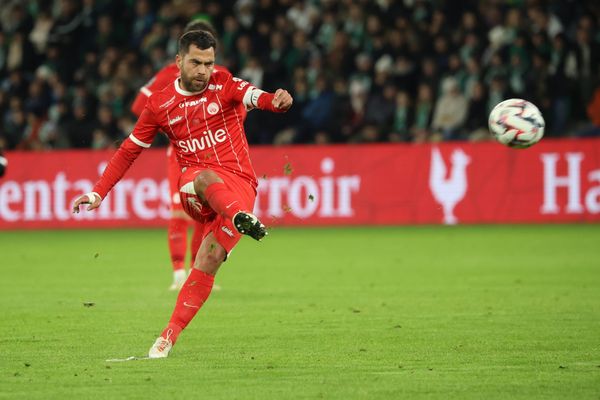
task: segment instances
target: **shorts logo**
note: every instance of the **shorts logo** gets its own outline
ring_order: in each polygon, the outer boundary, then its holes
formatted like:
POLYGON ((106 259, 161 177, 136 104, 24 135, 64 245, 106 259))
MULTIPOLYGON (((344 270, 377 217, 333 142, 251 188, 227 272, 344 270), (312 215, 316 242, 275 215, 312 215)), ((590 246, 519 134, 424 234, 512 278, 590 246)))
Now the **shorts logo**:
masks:
POLYGON ((216 114, 219 110, 219 106, 215 103, 213 102, 209 104, 207 108, 207 112, 212 115, 216 114))
POLYGON ((191 197, 187 199, 188 203, 195 211, 200 212, 202 211, 202 205, 194 198, 191 197))
POLYGON ((224 232, 229 236, 232 237, 234 237, 234 235, 232 231, 228 228, 226 226, 222 226, 221 229, 224 232))

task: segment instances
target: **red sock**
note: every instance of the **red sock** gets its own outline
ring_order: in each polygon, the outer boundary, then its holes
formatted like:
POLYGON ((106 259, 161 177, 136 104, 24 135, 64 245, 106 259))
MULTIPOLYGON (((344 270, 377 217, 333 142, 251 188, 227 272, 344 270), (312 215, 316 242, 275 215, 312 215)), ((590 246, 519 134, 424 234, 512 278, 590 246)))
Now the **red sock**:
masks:
POLYGON ((188 221, 182 218, 170 218, 168 226, 168 241, 173 270, 176 270, 184 268, 184 264, 187 241, 187 231, 188 221))
POLYGON ((230 219, 239 211, 241 210, 241 204, 236 195, 230 190, 227 187, 224 183, 213 183, 206 188, 204 195, 211 208, 216 212, 230 219))
POLYGON ((190 246, 191 259, 190 264, 191 268, 193 266, 196 256, 201 244, 203 239, 204 231, 202 224, 196 222, 194 225, 194 230, 190 246))
POLYGON ((181 331, 187 326, 210 295, 214 282, 214 276, 203 272, 197 269, 192 269, 190 274, 180 292, 177 299, 176 305, 168 325, 166 329, 162 332, 161 336, 171 340, 174 345, 181 331))

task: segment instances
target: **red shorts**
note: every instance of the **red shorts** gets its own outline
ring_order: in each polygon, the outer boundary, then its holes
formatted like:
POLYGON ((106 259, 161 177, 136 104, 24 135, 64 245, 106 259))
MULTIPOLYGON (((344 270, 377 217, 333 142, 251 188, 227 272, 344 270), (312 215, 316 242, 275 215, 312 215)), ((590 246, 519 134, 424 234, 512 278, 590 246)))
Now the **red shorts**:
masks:
POLYGON ((176 154, 171 145, 168 146, 167 153, 167 175, 169 183, 170 195, 170 199, 171 211, 183 211, 179 191, 179 180, 181 176, 181 168, 178 164, 176 154))
MULTIPOLYGON (((228 254, 230 253, 242 236, 235 228, 231 220, 215 212, 197 196, 194 190, 193 185, 194 178, 205 169, 200 167, 188 167, 181 176, 179 182, 179 192, 181 199, 181 204, 186 213, 196 221, 201 223, 204 228, 202 239, 212 232, 219 244, 221 244, 228 254)), ((254 188, 250 183, 236 175, 219 169, 210 169, 214 172, 223 180, 228 189, 235 193, 245 210, 253 210, 254 204, 256 197, 256 192, 254 188)))

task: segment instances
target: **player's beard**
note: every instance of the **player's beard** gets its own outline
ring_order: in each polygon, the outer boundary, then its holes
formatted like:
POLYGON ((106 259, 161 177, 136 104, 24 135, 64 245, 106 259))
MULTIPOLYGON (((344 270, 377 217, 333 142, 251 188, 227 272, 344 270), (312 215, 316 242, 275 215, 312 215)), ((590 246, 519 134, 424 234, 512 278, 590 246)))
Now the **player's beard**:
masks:
POLYGON ((194 78, 183 73, 181 73, 180 80, 181 78, 181 83, 184 89, 190 92, 198 92, 202 91, 206 87, 208 79, 204 80, 198 77, 194 78))

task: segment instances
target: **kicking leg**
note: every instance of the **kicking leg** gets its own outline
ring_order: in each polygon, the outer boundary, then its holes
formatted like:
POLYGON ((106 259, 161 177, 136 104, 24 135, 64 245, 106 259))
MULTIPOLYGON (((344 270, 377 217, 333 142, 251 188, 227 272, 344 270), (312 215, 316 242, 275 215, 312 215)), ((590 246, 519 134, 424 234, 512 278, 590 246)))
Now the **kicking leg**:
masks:
POLYGON ((265 226, 258 220, 258 218, 244 208, 242 203, 236 194, 230 190, 220 177, 214 171, 208 170, 204 170, 194 178, 194 189, 196 193, 203 201, 207 202, 214 211, 232 221, 235 228, 241 233, 260 241, 267 233, 265 226))

